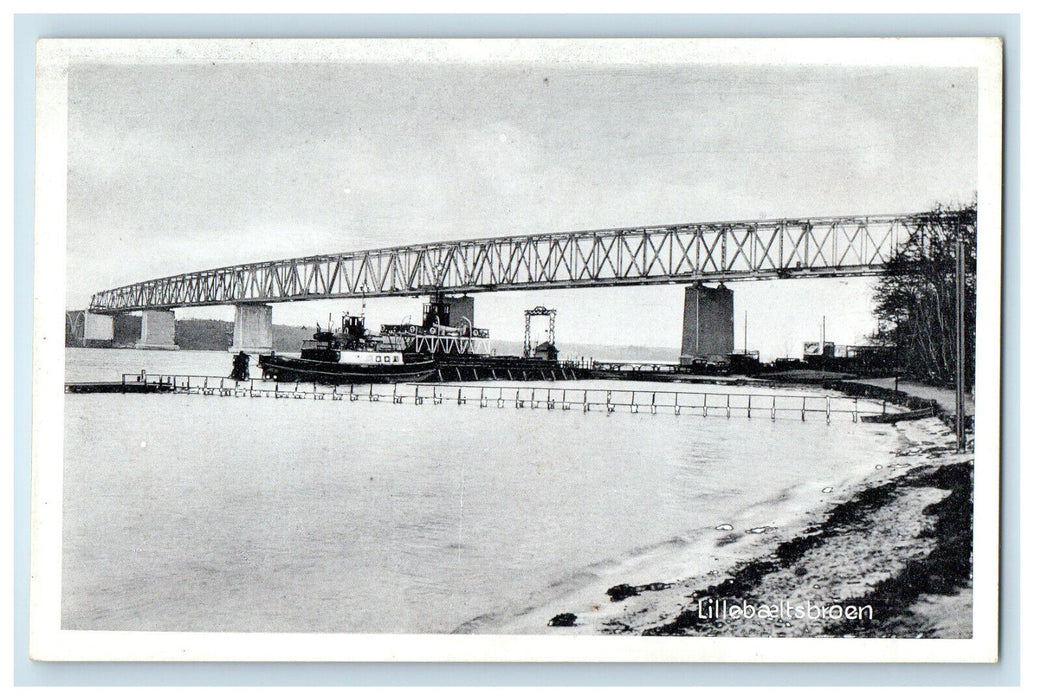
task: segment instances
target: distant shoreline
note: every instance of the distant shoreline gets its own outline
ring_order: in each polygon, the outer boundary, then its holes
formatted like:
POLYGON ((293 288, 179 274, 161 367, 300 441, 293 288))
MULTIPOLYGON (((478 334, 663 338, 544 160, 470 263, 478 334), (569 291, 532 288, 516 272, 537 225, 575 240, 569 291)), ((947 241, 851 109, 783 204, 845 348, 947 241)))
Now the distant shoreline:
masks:
MULTIPOLYGON (((601 345, 593 343, 576 343, 558 342, 562 359, 594 359, 599 361, 675 363, 679 361, 680 347, 620 345, 601 345)), ((177 319, 175 323, 175 342, 182 351, 227 351, 232 342, 234 322, 209 319, 177 319)), ((315 325, 303 326, 272 324, 274 349, 278 352, 298 352, 303 342, 311 339, 315 331, 315 325)), ((140 336, 140 317, 126 316, 120 318, 120 325, 114 329, 115 336, 112 346, 98 349, 133 349, 140 336)), ((520 340, 508 340, 492 338, 492 348, 496 353, 520 355, 524 343, 520 340)), ((79 348, 84 346, 70 343, 67 337, 66 348, 79 348)))

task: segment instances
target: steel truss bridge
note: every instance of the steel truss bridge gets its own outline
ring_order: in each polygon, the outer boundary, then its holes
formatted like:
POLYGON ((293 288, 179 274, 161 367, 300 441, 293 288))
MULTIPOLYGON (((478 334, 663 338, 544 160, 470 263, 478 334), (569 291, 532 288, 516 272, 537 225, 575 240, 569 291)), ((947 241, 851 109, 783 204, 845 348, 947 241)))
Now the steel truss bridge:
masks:
POLYGON ((804 277, 862 276, 876 274, 907 242, 937 226, 976 226, 965 212, 932 212, 885 216, 859 216, 688 224, 512 236, 421 244, 246 264, 169 276, 99 292, 92 297, 90 312, 109 313, 200 306, 282 302, 338 298, 416 296, 438 292, 453 294, 499 291, 727 281, 804 277))

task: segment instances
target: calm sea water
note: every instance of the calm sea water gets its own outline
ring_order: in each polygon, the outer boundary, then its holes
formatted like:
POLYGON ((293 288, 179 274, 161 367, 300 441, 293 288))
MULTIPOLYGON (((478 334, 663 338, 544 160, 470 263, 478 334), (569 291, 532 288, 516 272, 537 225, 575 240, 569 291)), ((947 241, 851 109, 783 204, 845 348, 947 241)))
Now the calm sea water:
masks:
MULTIPOLYGON (((892 450, 898 438, 888 427, 842 421, 786 421, 494 409, 472 407, 155 395, 66 395, 62 625, 71 629, 198 631, 392 632, 451 632, 463 624, 543 603, 633 557, 708 531, 752 506, 789 501, 794 489, 819 489, 865 473, 892 450)), ((65 380, 119 379, 120 373, 139 371, 227 375, 232 363, 228 353, 69 349, 65 380)))

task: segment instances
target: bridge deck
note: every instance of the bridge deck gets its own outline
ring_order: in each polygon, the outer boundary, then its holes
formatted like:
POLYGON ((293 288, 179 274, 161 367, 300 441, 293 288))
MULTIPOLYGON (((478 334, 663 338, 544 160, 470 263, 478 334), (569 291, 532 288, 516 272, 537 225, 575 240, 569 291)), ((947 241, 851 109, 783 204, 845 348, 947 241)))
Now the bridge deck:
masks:
POLYGON ((361 297, 417 296, 437 291, 449 293, 728 281, 768 278, 875 275, 908 241, 934 227, 975 226, 975 220, 965 212, 929 212, 890 216, 862 216, 689 224, 514 236, 422 244, 246 264, 170 276, 99 292, 93 296, 89 309, 97 314, 183 307, 361 297))

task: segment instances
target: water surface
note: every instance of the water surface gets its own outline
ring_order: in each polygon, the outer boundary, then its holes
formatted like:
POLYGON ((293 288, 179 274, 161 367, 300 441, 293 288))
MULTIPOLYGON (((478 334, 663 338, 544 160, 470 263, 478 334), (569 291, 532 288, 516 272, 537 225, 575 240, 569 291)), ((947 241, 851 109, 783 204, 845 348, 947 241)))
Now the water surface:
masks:
MULTIPOLYGON (((712 528, 755 504, 784 503, 796 489, 819 489, 866 472, 896 444, 889 427, 857 423, 616 413, 612 414, 427 405, 155 395, 66 395, 62 625, 71 629, 199 631, 386 632, 450 632, 467 623, 543 603, 640 554, 712 528)), ((110 379, 139 371, 227 375, 232 361, 228 353, 69 349, 66 381, 110 379)))

